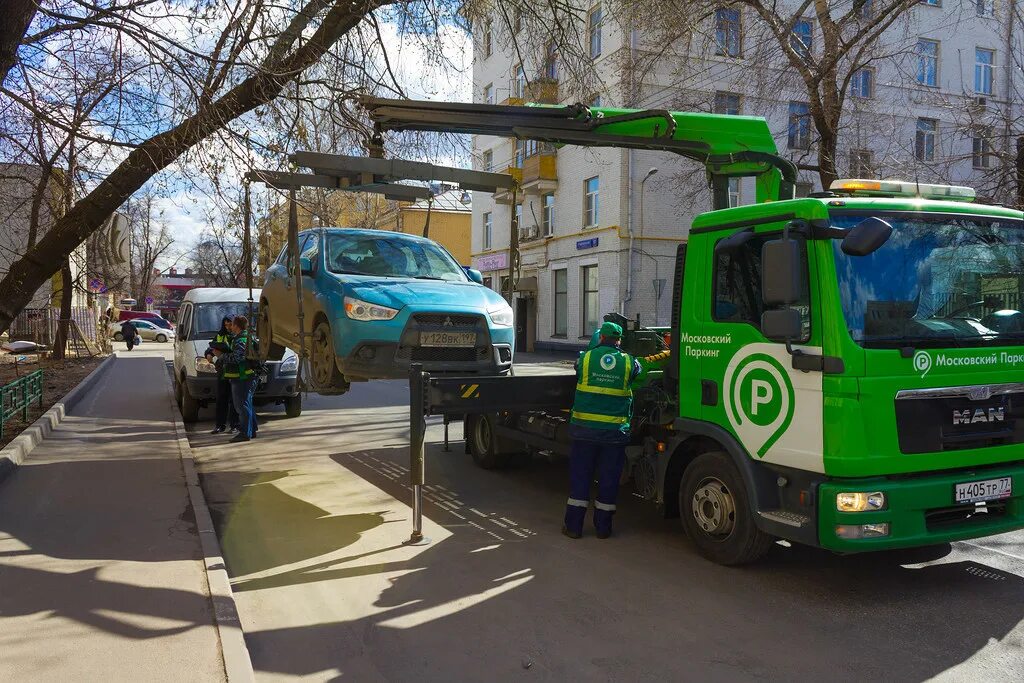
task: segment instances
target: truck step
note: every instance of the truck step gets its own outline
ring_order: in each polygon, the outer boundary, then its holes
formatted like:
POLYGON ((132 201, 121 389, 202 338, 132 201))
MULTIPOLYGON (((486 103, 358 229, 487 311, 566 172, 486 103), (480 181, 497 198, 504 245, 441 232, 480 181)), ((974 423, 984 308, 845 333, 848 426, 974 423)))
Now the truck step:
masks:
POLYGON ((765 519, 797 528, 801 528, 810 522, 810 517, 796 513, 783 510, 769 510, 765 511, 760 511, 758 514, 765 519))

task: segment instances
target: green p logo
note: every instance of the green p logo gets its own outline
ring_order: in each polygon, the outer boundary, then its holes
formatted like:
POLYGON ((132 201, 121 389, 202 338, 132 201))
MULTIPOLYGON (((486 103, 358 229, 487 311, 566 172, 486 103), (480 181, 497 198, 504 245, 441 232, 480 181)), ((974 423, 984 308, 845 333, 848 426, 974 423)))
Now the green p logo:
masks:
POLYGON ((730 363, 725 375, 725 405, 727 416, 737 435, 748 449, 762 458, 789 426, 794 413, 794 391, 786 369, 774 357, 761 353, 754 353, 745 357, 734 357, 730 363))

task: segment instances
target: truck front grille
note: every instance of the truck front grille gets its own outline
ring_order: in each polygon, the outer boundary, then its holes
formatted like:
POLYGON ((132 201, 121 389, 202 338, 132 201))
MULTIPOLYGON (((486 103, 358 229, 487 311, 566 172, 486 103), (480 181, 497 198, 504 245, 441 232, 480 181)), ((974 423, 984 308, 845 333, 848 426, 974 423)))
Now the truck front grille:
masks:
POLYGON ((1007 506, 1006 501, 989 501, 989 502, 977 505, 964 505, 935 508, 925 512, 926 526, 929 532, 938 532, 955 530, 990 523, 1007 514, 1007 506))

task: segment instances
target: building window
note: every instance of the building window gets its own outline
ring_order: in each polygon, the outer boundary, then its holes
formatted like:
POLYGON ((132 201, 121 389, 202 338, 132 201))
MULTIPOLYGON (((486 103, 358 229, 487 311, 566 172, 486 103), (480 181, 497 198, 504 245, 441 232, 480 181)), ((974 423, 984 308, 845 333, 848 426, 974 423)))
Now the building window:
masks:
POLYGON ((741 15, 739 9, 727 8, 717 9, 715 16, 715 29, 716 51, 718 55, 733 57, 741 57, 741 15))
POLYGON ((916 78, 918 83, 924 85, 934 87, 938 85, 939 51, 939 41, 924 39, 919 39, 917 47, 917 73, 916 78))
POLYGON ((568 319, 567 312, 567 296, 568 286, 566 269, 561 269, 553 271, 554 313, 554 336, 559 336, 563 337, 567 336, 568 319))
POLYGON ((864 67, 854 72, 851 77, 850 86, 850 96, 858 98, 871 98, 874 94, 873 90, 874 82, 874 70, 868 67, 864 67))
POLYGON ((975 169, 986 169, 990 168, 992 155, 991 132, 989 128, 981 128, 976 130, 972 139, 972 164, 975 169))
POLYGON ((976 16, 981 17, 992 16, 992 0, 976 0, 975 4, 976 16))
POLYGON ((936 7, 941 7, 941 0, 919 0, 919 4, 923 4, 936 7))
POLYGON ((542 196, 543 226, 543 232, 545 236, 549 236, 553 235, 553 230, 555 215, 555 198, 553 193, 549 193, 542 196))
POLYGON ((493 226, 492 219, 492 212, 485 212, 483 215, 483 249, 487 250, 492 248, 492 230, 493 226))
POLYGON ((590 105, 588 106, 595 107, 602 107, 602 99, 600 93, 596 93, 590 97, 590 105))
POLYGON ((736 207, 741 205, 741 178, 728 178, 729 207, 736 207))
POLYGON ((523 207, 522 203, 515 204, 514 212, 516 224, 521 231, 523 227, 523 207))
POLYGON ((493 150, 488 149, 483 152, 482 159, 482 165, 485 172, 493 172, 493 150))
POLYGON ((977 95, 993 95, 993 72, 995 60, 995 51, 990 49, 976 48, 975 53, 975 73, 974 77, 975 83, 974 88, 977 95))
POLYGON ((513 97, 521 99, 525 99, 526 93, 526 78, 525 71, 522 65, 516 66, 515 76, 513 84, 513 97))
POLYGON ((521 32, 523 27, 523 19, 521 10, 515 9, 513 15, 512 24, 513 32, 517 34, 521 32))
POLYGON ((797 54, 806 59, 810 56, 813 45, 813 35, 812 24, 810 20, 800 19, 794 25, 790 40, 791 47, 797 54))
POLYGON ((584 202, 584 227, 592 227, 598 225, 599 215, 599 177, 593 177, 584 181, 584 189, 585 193, 584 202))
POLYGON ((581 280, 583 291, 582 301, 583 307, 581 319, 583 324, 580 334, 580 338, 591 336, 598 326, 599 320, 599 296, 598 265, 581 267, 581 280))
POLYGON ((915 142, 915 156, 918 161, 923 161, 927 162, 934 161, 935 157, 935 153, 938 121, 934 119, 918 118, 917 123, 915 142))
POLYGON ((493 84, 489 84, 484 87, 484 99, 485 103, 490 104, 495 104, 494 93, 494 89, 493 84))
POLYGON ((872 178, 875 174, 873 163, 873 153, 869 150, 850 150, 850 165, 849 172, 851 177, 856 178, 872 178))
POLYGON ((544 67, 544 73, 547 79, 554 81, 558 79, 558 56, 557 47, 554 42, 549 42, 546 52, 544 67))
POLYGON ((589 48, 591 58, 596 59, 601 55, 602 47, 602 23, 603 17, 601 4, 596 4, 591 9, 588 16, 589 48))
POLYGON ((854 0, 853 5, 855 11, 860 18, 869 19, 873 17, 873 0, 854 0))
POLYGON ((739 115, 741 110, 741 95, 734 93, 720 91, 715 93, 714 98, 714 114, 739 115))
POLYGON ((802 181, 795 182, 795 196, 798 198, 808 197, 813 190, 813 183, 802 181))
POLYGON ((493 49, 493 42, 492 21, 488 18, 484 24, 483 47, 483 54, 484 58, 491 56, 493 49))
POLYGON ((807 103, 790 101, 789 106, 788 149, 808 149, 810 146, 810 135, 811 121, 809 111, 809 106, 807 103))
POLYGON ((525 141, 517 138, 514 142, 514 148, 515 168, 522 168, 525 160, 525 141))

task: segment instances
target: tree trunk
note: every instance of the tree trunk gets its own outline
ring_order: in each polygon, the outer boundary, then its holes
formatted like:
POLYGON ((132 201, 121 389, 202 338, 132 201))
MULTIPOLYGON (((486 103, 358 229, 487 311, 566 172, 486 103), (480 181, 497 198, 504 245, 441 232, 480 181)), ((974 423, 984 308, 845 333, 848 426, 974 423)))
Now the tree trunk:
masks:
POLYGON ((52 357, 56 359, 65 359, 69 336, 70 320, 72 312, 73 281, 70 264, 70 259, 67 259, 61 269, 61 278, 62 282, 60 312, 52 357))
POLYGON ((1024 137, 1018 137, 1016 143, 1016 156, 1015 160, 1016 182, 1016 208, 1021 209, 1024 205, 1024 137))
POLYGON ((8 73, 15 63, 17 50, 37 10, 37 0, 4 0, 3 20, 0 24, 0 84, 3 84, 8 73))
POLYGON ((35 247, 14 263, 0 282, 0 334, 7 330, 19 311, 24 308, 38 289, 85 239, 97 230, 109 216, 152 177, 172 163, 192 147, 210 136, 238 117, 276 98, 288 82, 321 58, 334 43, 359 23, 365 15, 382 6, 390 4, 391 0, 371 0, 358 4, 337 0, 314 34, 294 51, 271 61, 212 103, 174 127, 147 140, 134 150, 91 192, 75 204, 70 211, 57 221, 35 247))

